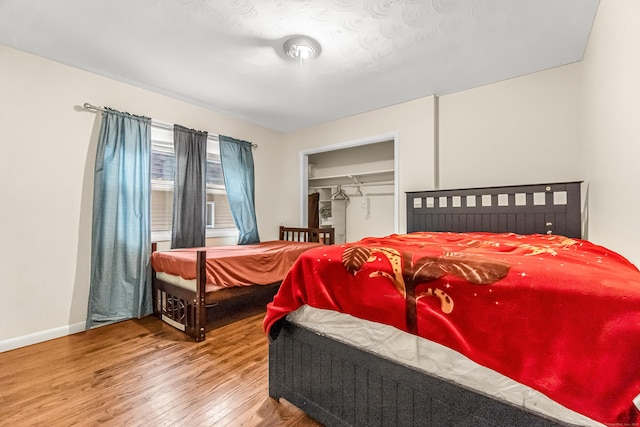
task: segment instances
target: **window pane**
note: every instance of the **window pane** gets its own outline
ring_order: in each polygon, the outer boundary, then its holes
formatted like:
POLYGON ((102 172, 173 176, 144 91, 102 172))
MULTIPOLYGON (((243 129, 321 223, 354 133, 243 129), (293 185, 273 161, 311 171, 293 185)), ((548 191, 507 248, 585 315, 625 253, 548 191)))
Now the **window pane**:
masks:
POLYGON ((207 190, 207 202, 214 202, 215 209, 214 210, 214 228, 236 228, 231 212, 229 202, 226 193, 218 191, 207 190))
POLYGON ((152 180, 161 180, 173 182, 175 171, 175 158, 173 153, 163 153, 153 150, 152 149, 151 160, 151 174, 152 180))
POLYGON ((207 187, 224 188, 224 182, 221 163, 219 155, 215 155, 211 153, 208 153, 207 158, 207 162, 206 179, 207 187))
POLYGON ((152 209, 151 232, 165 231, 170 231, 172 222, 173 191, 155 190, 152 189, 151 201, 152 209))
POLYGON ((173 203, 173 182, 175 171, 175 161, 172 138, 172 134, 164 130, 152 127, 151 175, 151 232, 171 231, 173 203))

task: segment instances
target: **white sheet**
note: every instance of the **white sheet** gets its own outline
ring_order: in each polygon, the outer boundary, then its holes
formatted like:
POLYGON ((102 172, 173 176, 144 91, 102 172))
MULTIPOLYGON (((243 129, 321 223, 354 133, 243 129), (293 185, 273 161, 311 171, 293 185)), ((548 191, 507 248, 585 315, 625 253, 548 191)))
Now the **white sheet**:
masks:
MULTIPOLYGON (((167 273, 161 272, 157 272, 156 275, 157 279, 159 279, 165 282, 175 285, 184 289, 190 290, 195 292, 197 283, 196 279, 189 280, 185 279, 180 276, 172 275, 167 273)), ((207 290, 218 290, 226 287, 214 285, 209 285, 207 290)))
POLYGON ((349 315, 327 310, 316 309, 308 306, 303 306, 295 312, 288 315, 288 320, 318 333, 382 356, 402 364, 416 368, 475 390, 480 390, 486 394, 558 420, 580 426, 604 426, 555 402, 544 395, 474 362, 457 352, 441 345, 404 332, 390 326, 359 319, 349 315))

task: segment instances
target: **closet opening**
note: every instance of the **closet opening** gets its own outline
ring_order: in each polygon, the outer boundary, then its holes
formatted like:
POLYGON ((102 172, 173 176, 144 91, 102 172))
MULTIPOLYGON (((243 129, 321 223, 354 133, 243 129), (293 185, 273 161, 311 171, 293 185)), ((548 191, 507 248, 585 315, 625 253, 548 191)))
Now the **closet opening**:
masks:
POLYGON ((368 236, 380 236, 398 232, 398 176, 397 134, 391 134, 362 140, 343 143, 300 152, 301 188, 301 211, 300 222, 303 226, 334 227, 337 244, 349 241, 355 241, 368 236))

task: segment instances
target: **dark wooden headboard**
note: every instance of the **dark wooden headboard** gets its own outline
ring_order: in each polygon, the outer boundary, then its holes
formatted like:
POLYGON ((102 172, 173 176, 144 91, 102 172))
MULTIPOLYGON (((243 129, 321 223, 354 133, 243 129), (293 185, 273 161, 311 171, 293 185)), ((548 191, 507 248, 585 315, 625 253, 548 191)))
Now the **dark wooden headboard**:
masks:
POLYGON ((301 242, 317 242, 332 246, 335 242, 335 228, 301 228, 280 226, 279 231, 279 239, 283 240, 301 242))
POLYGON ((556 234, 580 239, 582 235, 581 210, 581 181, 574 182, 479 188, 407 192, 407 232, 422 231, 483 232, 512 232, 520 234, 556 234))

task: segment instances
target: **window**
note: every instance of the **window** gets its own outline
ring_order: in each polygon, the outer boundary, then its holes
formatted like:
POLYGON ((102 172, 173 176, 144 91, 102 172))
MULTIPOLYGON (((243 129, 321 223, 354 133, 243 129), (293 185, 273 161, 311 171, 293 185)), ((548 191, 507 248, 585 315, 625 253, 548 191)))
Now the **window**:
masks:
POLYGON ((205 219, 207 228, 215 228, 215 202, 207 202, 206 205, 206 217, 205 219))
MULTIPOLYGON (((173 143, 173 127, 152 123, 151 132, 152 145, 151 158, 151 229, 153 241, 170 240, 173 205, 173 194, 175 167, 175 161, 173 143)), ((231 212, 225 189, 217 137, 209 136, 207 141, 206 200, 206 237, 216 237, 236 235, 237 231, 231 212)))

